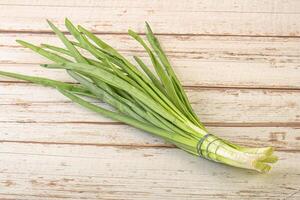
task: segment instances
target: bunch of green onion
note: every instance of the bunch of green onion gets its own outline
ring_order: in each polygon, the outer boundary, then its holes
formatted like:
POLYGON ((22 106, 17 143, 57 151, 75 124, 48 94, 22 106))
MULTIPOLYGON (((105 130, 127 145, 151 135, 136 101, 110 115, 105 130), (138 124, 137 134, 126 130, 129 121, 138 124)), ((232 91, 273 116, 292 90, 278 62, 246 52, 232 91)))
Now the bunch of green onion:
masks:
POLYGON ((52 23, 48 21, 51 28, 64 44, 65 48, 44 44, 37 46, 17 39, 17 42, 54 62, 53 64, 42 64, 42 67, 64 69, 78 84, 67 83, 55 80, 0 71, 0 75, 21 79, 34 83, 55 88, 68 98, 84 107, 114 120, 122 122, 161 137, 167 141, 192 154, 217 162, 237 167, 266 172, 271 169, 270 163, 276 163, 277 157, 273 155, 273 147, 257 148, 248 148, 237 145, 210 134, 198 118, 192 108, 180 82, 173 70, 170 63, 159 42, 153 33, 150 27, 146 22, 146 33, 147 43, 135 32, 131 30, 127 33, 143 46, 151 60, 155 73, 138 57, 134 56, 135 64, 128 60, 115 49, 86 29, 81 26, 74 26, 67 18, 64 24, 75 40, 70 40, 52 23), (95 99, 105 103, 111 108, 102 107, 95 103, 95 99), (84 56, 82 52, 89 52, 91 56, 84 56))

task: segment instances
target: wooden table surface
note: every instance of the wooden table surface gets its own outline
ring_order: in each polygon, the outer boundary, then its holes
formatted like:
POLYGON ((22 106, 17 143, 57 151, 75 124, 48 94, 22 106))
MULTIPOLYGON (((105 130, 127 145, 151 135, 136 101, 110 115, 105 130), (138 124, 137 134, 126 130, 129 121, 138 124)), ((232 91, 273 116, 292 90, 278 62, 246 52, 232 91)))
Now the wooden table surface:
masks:
POLYGON ((41 69, 38 64, 47 61, 15 43, 16 38, 37 43, 49 43, 61 45, 58 40, 51 32, 44 19, 50 19, 63 29, 64 17, 68 17, 75 22, 85 26, 128 56, 137 55, 147 57, 142 48, 126 34, 128 27, 144 34, 144 21, 148 21, 161 41, 174 67, 185 87, 194 108, 209 130, 217 135, 243 145, 254 146, 270 145, 276 147, 279 162, 269 174, 263 174, 229 167, 192 156, 157 138, 128 126, 97 115, 74 104, 54 90, 11 79, 0 77, 0 199, 165 199, 300 199, 300 0, 244 0, 211 1, 189 0, 140 1, 52 0, 0 0, 0 70, 43 76, 67 81, 71 81, 63 71, 41 69))

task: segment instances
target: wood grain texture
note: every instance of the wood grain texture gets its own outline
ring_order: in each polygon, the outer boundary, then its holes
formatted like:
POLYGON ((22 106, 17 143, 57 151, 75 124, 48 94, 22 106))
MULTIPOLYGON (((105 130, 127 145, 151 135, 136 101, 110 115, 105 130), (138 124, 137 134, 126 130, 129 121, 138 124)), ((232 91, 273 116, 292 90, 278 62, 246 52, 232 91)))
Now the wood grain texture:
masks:
POLYGON ((0 147, 1 160, 0 169, 0 176, 1 196, 5 198, 30 199, 153 199, 161 198, 166 199, 206 199, 210 198, 219 199, 269 199, 276 198, 283 199, 291 195, 296 199, 300 197, 298 192, 299 186, 300 171, 296 164, 300 162, 299 153, 279 153, 280 161, 272 173, 263 175, 259 175, 254 172, 236 169, 191 156, 178 149, 162 148, 143 148, 103 147, 59 145, 3 143, 0 147))
POLYGON ((140 32, 144 31, 144 21, 150 22, 155 29, 157 33, 166 34, 198 34, 221 35, 282 36, 300 36, 299 10, 300 6, 299 2, 295 0, 284 1, 284 0, 246 1, 242 3, 236 0, 225 1, 221 2, 216 0, 212 1, 204 1, 190 0, 182 2, 169 0, 165 1, 134 1, 128 0, 124 1, 110 0, 103 1, 96 3, 96 1, 85 1, 77 0, 64 2, 55 1, 49 4, 48 1, 27 1, 20 3, 16 2, 8 3, 5 1, 0 2, 1 16, 0 30, 5 31, 26 31, 43 32, 48 30, 45 19, 50 19, 58 23, 61 28, 63 21, 66 16, 74 20, 75 22, 83 24, 94 31, 102 32, 125 33, 129 27, 133 28, 140 32), (19 17, 19 13, 22 13, 22 17, 19 17))
POLYGON ((0 0, 0 70, 47 77, 69 82, 73 82, 63 71, 42 69, 38 64, 49 62, 32 52, 19 46, 14 40, 21 39, 37 44, 42 43, 61 45, 44 20, 49 18, 65 31, 63 24, 66 16, 92 30, 127 56, 137 55, 145 59, 146 63, 150 63, 143 49, 126 34, 128 27, 144 34, 144 21, 149 21, 158 36, 187 92, 195 110, 210 132, 241 145, 254 146, 274 146, 280 159, 269 175, 228 167, 189 155, 161 139, 144 132, 88 111, 71 102, 53 89, 38 86, 0 76, 0 199, 7 200, 118 199, 176 199, 180 200, 201 199, 268 199, 293 200, 300 199, 300 54, 300 0, 253 0, 201 1, 195 0, 179 1, 167 0, 163 1, 69 0, 40 0, 8 1, 0 0))

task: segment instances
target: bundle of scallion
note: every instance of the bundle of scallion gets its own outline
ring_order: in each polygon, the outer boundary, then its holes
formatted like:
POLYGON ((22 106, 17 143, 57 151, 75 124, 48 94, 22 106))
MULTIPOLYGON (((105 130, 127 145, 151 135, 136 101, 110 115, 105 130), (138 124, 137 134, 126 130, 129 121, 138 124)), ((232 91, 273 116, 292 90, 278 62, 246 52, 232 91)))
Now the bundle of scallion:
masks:
POLYGON ((270 163, 276 163, 277 157, 273 155, 273 147, 257 148, 242 147, 210 134, 195 114, 182 87, 156 37, 146 22, 148 44, 134 31, 129 30, 128 34, 143 46, 150 58, 156 74, 138 57, 134 57, 136 64, 132 63, 112 47, 81 26, 76 27, 66 18, 65 26, 76 41, 69 40, 55 25, 48 21, 51 28, 64 44, 65 49, 47 44, 43 44, 39 47, 17 39, 19 44, 32 50, 54 62, 54 64, 42 64, 43 67, 65 69, 71 77, 75 79, 79 84, 74 84, 38 77, 29 76, 1 71, 0 75, 21 79, 34 83, 55 88, 68 98, 86 108, 110 118, 130 125, 161 137, 189 153, 232 166, 266 172, 271 169, 270 163), (108 109, 95 104, 95 99, 107 104, 112 108, 108 109), (93 56, 84 56, 86 51, 93 56))

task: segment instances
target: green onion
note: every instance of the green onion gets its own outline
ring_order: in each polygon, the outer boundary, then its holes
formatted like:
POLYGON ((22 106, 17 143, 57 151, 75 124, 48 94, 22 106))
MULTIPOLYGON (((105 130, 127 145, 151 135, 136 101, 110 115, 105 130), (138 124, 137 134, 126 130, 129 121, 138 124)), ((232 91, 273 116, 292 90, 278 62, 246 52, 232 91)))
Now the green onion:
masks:
POLYGON ((144 47, 151 60, 155 73, 139 58, 134 56, 135 63, 130 62, 115 49, 86 29, 81 26, 76 27, 66 18, 65 23, 68 30, 73 37, 74 41, 69 40, 54 24, 48 21, 51 28, 63 43, 65 48, 58 47, 47 44, 42 44, 38 46, 19 40, 17 42, 54 62, 50 64, 42 64, 43 67, 66 70, 71 77, 76 80, 78 84, 65 83, 60 81, 0 71, 0 75, 28 81, 34 83, 55 88, 72 101, 90 110, 110 118, 146 131, 160 137, 182 149, 192 154, 217 162, 237 167, 264 172, 271 170, 271 163, 277 162, 277 157, 273 155, 273 147, 257 148, 248 148, 231 143, 208 132, 193 110, 185 92, 158 40, 154 35, 148 23, 146 23, 146 41, 131 29, 128 34, 144 47), (95 99, 109 105, 112 109, 107 109, 95 104, 95 99), (91 56, 85 56, 80 52, 88 52, 91 56))

